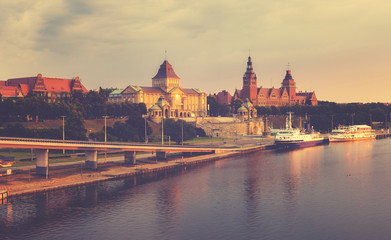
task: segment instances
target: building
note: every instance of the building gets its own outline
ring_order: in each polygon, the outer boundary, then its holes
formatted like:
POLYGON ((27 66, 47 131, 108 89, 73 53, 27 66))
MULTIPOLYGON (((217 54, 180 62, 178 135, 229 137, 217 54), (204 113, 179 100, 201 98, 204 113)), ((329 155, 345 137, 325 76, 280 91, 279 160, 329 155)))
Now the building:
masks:
POLYGON ((72 93, 76 91, 80 91, 85 94, 89 92, 81 83, 79 76, 71 79, 67 79, 55 77, 43 77, 40 73, 35 77, 15 78, 4 81, 0 81, 0 92, 2 95, 3 99, 10 98, 26 97, 30 92, 34 93, 45 98, 49 102, 54 102, 60 99, 69 99, 72 93))
POLYGON ((225 90, 222 91, 216 94, 215 94, 211 96, 215 98, 217 103, 221 105, 230 105, 231 103, 232 97, 230 93, 225 90))
POLYGON ((239 118, 243 120, 248 120, 252 118, 256 118, 257 116, 257 111, 253 105, 247 97, 244 102, 241 106, 237 111, 238 115, 239 118))
POLYGON ((146 86, 139 86, 131 85, 122 90, 116 90, 109 94, 108 102, 112 102, 146 103, 145 104, 148 110, 151 113, 150 116, 157 119, 163 116, 167 118, 185 117, 206 116, 207 112, 207 94, 195 88, 181 88, 181 79, 176 74, 171 64, 166 59, 161 65, 156 75, 152 79, 152 87, 146 86))
POLYGON ((245 73, 243 77, 243 86, 241 90, 235 90, 233 97, 233 99, 238 99, 243 100, 247 98, 255 105, 264 106, 276 106, 297 105, 295 104, 302 105, 306 104, 309 105, 317 105, 317 100, 315 92, 297 92, 296 87, 296 83, 291 74, 289 68, 286 72, 285 78, 283 80, 280 88, 269 88, 257 87, 257 78, 255 73, 254 73, 252 64, 251 57, 248 57, 247 68, 245 73))

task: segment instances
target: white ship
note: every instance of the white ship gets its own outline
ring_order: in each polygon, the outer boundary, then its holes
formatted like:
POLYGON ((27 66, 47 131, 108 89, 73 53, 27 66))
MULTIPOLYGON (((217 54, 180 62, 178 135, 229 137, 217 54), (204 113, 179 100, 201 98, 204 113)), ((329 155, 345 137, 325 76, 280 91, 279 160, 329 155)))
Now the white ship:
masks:
POLYGON ((303 132, 296 128, 292 128, 291 121, 291 114, 289 111, 289 120, 287 120, 286 128, 277 132, 275 139, 275 143, 278 147, 291 148, 300 147, 304 147, 322 144, 324 140, 324 138, 320 136, 320 134, 312 130, 311 132, 303 132))
POLYGON ((366 125, 352 125, 350 126, 340 126, 336 129, 332 130, 331 134, 329 136, 329 141, 332 142, 357 141, 355 140, 371 140, 376 139, 376 135, 370 126, 366 125))

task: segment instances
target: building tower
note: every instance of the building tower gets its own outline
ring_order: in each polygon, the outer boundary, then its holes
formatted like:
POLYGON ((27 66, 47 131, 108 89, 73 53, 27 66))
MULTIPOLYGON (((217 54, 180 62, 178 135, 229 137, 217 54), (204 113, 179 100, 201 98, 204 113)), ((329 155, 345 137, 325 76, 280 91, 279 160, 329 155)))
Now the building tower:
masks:
POLYGON ((257 78, 255 72, 254 74, 252 63, 250 55, 248 58, 247 67, 246 71, 243 77, 243 86, 241 94, 241 98, 244 99, 248 98, 253 104, 257 104, 257 78))
POLYGON ((296 102, 296 85, 294 79, 293 79, 291 74, 291 70, 288 69, 286 72, 286 75, 282 82, 282 86, 281 87, 282 89, 286 88, 287 91, 289 96, 289 104, 295 104, 296 102))
POLYGON ((160 65, 160 67, 157 74, 152 78, 152 86, 154 87, 158 87, 162 89, 167 92, 170 90, 175 87, 180 87, 180 79, 175 73, 173 69, 171 64, 166 60, 160 65))

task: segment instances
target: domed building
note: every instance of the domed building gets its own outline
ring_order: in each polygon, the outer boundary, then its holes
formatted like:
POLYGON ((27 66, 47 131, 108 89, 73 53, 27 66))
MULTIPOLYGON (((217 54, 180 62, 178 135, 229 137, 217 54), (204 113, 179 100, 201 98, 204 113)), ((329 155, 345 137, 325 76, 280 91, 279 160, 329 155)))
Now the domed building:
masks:
POLYGON ((151 118, 160 118, 164 115, 164 118, 178 118, 187 117, 206 116, 207 112, 207 94, 196 88, 181 88, 181 80, 175 72, 171 64, 166 59, 161 65, 156 75, 152 79, 152 87, 130 85, 124 89, 119 91, 117 90, 112 92, 109 96, 109 102, 116 102, 145 103, 148 110, 151 118), (159 108, 161 112, 159 116, 159 108))
POLYGON ((238 110, 237 109, 239 119, 246 120, 248 120, 252 118, 256 118, 257 116, 257 111, 253 105, 247 97, 244 102, 238 110))

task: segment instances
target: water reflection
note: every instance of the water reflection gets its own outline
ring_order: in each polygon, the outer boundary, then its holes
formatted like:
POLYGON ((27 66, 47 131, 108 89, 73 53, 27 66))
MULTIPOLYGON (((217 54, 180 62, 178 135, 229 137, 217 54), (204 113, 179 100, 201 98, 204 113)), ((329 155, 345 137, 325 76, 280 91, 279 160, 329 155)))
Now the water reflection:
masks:
POLYGON ((135 177, 10 199, 7 204, 0 205, 0 231, 3 239, 108 239, 297 239, 370 239, 371 234, 377 239, 385 239, 391 232, 388 226, 391 214, 390 202, 391 168, 389 140, 384 141, 337 144, 281 152, 267 151, 211 163, 197 168, 186 168, 160 174, 135 177))

